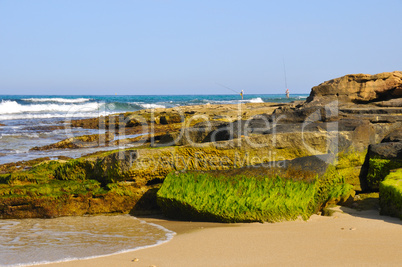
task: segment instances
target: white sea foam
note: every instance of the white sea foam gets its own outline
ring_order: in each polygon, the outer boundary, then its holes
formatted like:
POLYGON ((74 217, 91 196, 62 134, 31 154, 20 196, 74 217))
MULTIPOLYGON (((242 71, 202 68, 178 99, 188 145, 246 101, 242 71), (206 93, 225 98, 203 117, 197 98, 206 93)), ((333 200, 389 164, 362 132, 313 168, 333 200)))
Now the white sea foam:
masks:
POLYGON ((39 104, 21 105, 15 101, 3 100, 0 104, 0 114, 16 114, 26 112, 67 112, 73 107, 78 107, 82 109, 89 110, 97 110, 101 104, 96 102, 83 104, 79 105, 65 104, 39 104))
POLYGON ((258 97, 257 98, 253 98, 249 100, 245 100, 246 102, 253 103, 263 103, 265 102, 261 99, 263 98, 258 97))
POLYGON ((34 104, 24 105, 20 104, 15 101, 5 100, 0 101, 0 120, 25 119, 59 118, 68 117, 96 117, 100 115, 108 115, 109 113, 102 111, 102 107, 104 107, 104 103, 100 102, 85 103, 79 104, 34 104))
POLYGON ((112 114, 112 112, 106 113, 93 112, 91 113, 79 113, 63 114, 57 113, 49 114, 51 113, 41 114, 20 114, 4 115, 0 115, 0 120, 11 120, 30 119, 37 119, 58 118, 78 118, 89 117, 87 118, 93 117, 97 117, 101 115, 103 116, 107 115, 112 114))
POLYGON ((22 137, 35 138, 39 138, 39 134, 37 133, 9 133, 11 134, 7 133, 0 133, 0 138, 5 137, 22 137))
POLYGON ((130 103, 133 104, 134 104, 139 106, 145 109, 160 108, 166 108, 166 106, 158 104, 150 103, 133 102, 130 103))
POLYGON ((92 99, 84 98, 71 99, 61 98, 29 98, 25 99, 21 99, 24 101, 31 102, 50 102, 67 103, 82 103, 90 101, 92 99))

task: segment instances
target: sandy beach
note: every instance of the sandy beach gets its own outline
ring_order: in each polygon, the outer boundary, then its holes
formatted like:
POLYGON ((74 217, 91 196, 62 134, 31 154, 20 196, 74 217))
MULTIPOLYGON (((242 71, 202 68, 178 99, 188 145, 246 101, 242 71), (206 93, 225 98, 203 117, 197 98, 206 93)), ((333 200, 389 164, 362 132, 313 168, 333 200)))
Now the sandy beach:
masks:
POLYGON ((147 218, 147 222, 156 223, 176 232, 176 236, 170 241, 161 245, 131 252, 85 260, 81 260, 43 265, 60 267, 79 266, 123 266, 144 267, 155 266, 159 267, 170 266, 299 266, 400 266, 402 259, 402 240, 402 223, 401 219, 384 216, 380 216, 376 210, 358 211, 338 206, 335 213, 331 216, 322 216, 314 215, 307 221, 297 221, 276 223, 226 224, 171 221, 163 219, 147 218))

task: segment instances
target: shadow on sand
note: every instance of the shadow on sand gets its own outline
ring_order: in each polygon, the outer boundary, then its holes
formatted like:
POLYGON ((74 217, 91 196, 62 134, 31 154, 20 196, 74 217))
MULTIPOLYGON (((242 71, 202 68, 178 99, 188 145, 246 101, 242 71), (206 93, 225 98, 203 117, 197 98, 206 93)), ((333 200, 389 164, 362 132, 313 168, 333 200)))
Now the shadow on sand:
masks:
POLYGON ((388 223, 396 224, 398 225, 402 225, 402 220, 398 218, 388 216, 384 215, 380 215, 380 213, 379 209, 375 209, 361 210, 361 211, 347 207, 342 206, 338 209, 342 212, 353 216, 358 217, 369 219, 382 221, 388 223))

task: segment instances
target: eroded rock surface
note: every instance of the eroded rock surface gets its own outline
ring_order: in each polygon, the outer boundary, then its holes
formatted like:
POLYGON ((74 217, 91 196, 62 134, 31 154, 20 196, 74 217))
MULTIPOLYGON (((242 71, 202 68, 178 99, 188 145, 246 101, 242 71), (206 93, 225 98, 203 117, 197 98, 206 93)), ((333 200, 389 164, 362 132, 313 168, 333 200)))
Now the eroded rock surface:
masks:
POLYGON ((85 148, 103 146, 107 145, 110 141, 114 140, 114 133, 108 132, 110 133, 102 134, 87 135, 76 137, 72 137, 61 141, 54 144, 52 144, 40 147, 34 147, 30 150, 36 150, 43 151, 41 150, 60 149, 70 149, 85 148))
POLYGON ((318 101, 320 102, 327 101, 331 101, 336 100, 344 102, 361 103, 366 103, 380 101, 385 101, 402 97, 402 71, 395 71, 393 72, 386 72, 374 75, 364 74, 353 74, 330 80, 312 88, 311 93, 306 102, 318 101))

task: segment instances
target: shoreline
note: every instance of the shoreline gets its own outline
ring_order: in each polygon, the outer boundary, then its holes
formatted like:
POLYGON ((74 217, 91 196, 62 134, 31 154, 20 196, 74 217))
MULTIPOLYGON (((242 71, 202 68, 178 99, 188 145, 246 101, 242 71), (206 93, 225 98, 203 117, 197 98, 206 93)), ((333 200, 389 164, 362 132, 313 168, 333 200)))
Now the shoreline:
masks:
POLYGON ((288 221, 277 223, 246 223, 232 224, 197 222, 174 221, 157 217, 139 218, 149 223, 155 223, 177 233, 171 240, 162 244, 133 251, 87 259, 45 264, 35 266, 59 267, 82 266, 135 266, 231 266, 310 265, 325 265, 329 266, 350 265, 376 265, 399 266, 402 260, 400 236, 402 236, 402 221, 397 218, 379 215, 377 210, 358 211, 338 206, 335 213, 331 216, 324 216, 314 215, 307 221, 288 221))

